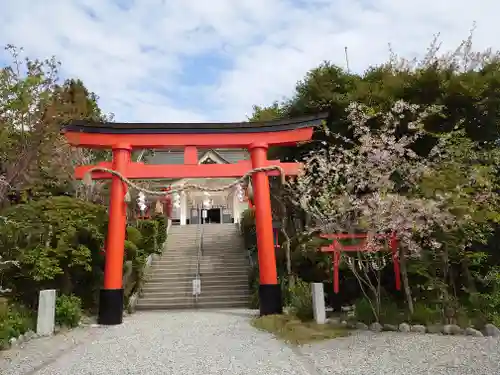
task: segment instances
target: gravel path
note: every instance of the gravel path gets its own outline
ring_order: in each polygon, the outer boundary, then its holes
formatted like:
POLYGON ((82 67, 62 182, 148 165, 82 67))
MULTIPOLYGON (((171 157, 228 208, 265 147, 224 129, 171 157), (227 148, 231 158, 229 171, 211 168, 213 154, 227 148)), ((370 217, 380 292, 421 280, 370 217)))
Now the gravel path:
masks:
POLYGON ((297 348, 290 348, 265 333, 256 330, 248 324, 252 312, 241 310, 218 311, 141 312, 125 318, 124 325, 111 327, 80 328, 51 338, 38 339, 25 343, 24 347, 0 353, 0 375, 120 375, 133 374, 156 375, 208 375, 212 374, 229 375, 286 375, 367 374, 415 375, 419 374, 488 375, 500 374, 500 341, 491 338, 449 337, 426 335, 360 333, 349 337, 297 348))
POLYGON ((403 375, 419 375, 423 374, 442 375, 500 375, 500 339, 487 337, 445 336, 441 335, 419 334, 358 332, 352 336, 301 347, 301 352, 315 367, 320 368, 322 374, 349 375, 376 375, 380 374, 403 375))

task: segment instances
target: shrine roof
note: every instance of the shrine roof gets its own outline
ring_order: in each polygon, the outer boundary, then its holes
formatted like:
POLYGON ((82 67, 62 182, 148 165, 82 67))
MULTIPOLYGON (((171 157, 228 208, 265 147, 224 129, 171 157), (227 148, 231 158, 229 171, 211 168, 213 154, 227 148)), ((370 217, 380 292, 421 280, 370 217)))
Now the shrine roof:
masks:
POLYGON ((103 134, 213 134, 236 133, 261 133, 287 131, 297 129, 314 127, 320 125, 322 121, 327 118, 327 114, 318 114, 285 119, 260 122, 193 123, 135 123, 113 122, 92 122, 81 120, 71 122, 63 127, 63 132, 102 133, 103 134))

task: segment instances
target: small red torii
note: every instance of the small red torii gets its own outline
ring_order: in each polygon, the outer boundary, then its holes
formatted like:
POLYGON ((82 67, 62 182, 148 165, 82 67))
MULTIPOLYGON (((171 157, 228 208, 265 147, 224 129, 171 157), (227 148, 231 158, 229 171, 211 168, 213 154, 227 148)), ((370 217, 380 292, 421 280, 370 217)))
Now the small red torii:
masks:
MULTIPOLYGON (((340 253, 345 252, 373 251, 369 247, 367 234, 321 234, 320 237, 323 238, 333 240, 330 245, 321 247, 321 252, 331 253, 334 274, 333 276, 334 292, 339 294, 339 275, 340 253), (346 239, 358 239, 365 240, 360 243, 353 245, 342 245, 339 240, 344 240, 346 239)), ((394 232, 390 234, 380 234, 375 236, 375 238, 389 238, 389 249, 392 253, 392 258, 394 267, 396 290, 401 290, 400 269, 398 253, 398 243, 396 234, 394 232)))

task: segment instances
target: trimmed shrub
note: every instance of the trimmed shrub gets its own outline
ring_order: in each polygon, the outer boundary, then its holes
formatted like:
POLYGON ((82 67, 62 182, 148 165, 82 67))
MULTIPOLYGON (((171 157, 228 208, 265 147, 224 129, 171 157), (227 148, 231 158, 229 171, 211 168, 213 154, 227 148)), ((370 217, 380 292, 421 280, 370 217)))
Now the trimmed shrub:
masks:
POLYGON ((354 305, 355 307, 355 316, 357 321, 364 323, 369 325, 377 320, 374 314, 369 300, 365 298, 361 298, 357 300, 356 301, 354 305))
POLYGON ((167 226, 167 220, 164 215, 159 215, 159 214, 154 216, 154 220, 158 223, 157 232, 157 243, 159 247, 163 250, 162 248, 167 238, 167 232, 166 234, 167 226))
POLYGON ((129 225, 126 229, 126 236, 127 240, 136 245, 136 247, 141 245, 143 239, 142 236, 141 232, 136 228, 129 225))
POLYGON ((142 236, 142 242, 140 248, 146 256, 157 253, 161 253, 161 248, 160 250, 157 242, 158 238, 158 222, 155 220, 140 220, 138 224, 138 229, 142 236))
POLYGON ((441 312, 438 308, 429 306, 423 303, 414 303, 414 311, 412 315, 411 313, 410 319, 411 323, 416 324, 420 324, 424 325, 437 323, 441 321, 441 312))
POLYGON ((82 307, 81 300, 77 296, 71 295, 60 295, 56 300, 56 309, 55 313, 56 323, 62 326, 71 327, 75 327, 79 324, 82 314, 82 307))
POLYGON ((139 250, 138 251, 138 246, 133 242, 129 240, 126 240, 124 244, 125 256, 125 260, 128 261, 132 261, 137 257, 139 250))

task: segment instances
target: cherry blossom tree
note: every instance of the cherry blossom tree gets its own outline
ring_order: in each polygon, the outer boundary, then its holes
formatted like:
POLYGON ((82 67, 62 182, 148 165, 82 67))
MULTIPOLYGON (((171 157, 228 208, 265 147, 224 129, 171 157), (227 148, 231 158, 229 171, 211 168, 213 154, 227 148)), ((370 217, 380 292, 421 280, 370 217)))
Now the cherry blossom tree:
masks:
MULTIPOLYGON (((456 224, 455 216, 449 212, 445 202, 449 194, 445 192, 431 196, 423 196, 418 191, 422 179, 432 173, 433 164, 442 157, 441 147, 444 141, 437 142, 426 156, 419 155, 411 148, 415 143, 428 135, 424 130, 424 121, 431 116, 439 115, 439 108, 435 106, 421 107, 398 100, 388 111, 382 112, 358 103, 352 103, 348 108, 349 129, 354 136, 350 139, 325 131, 332 141, 324 143, 324 148, 316 150, 307 156, 303 172, 294 180, 290 182, 292 200, 312 216, 313 230, 319 230, 324 233, 367 233, 368 245, 374 249, 386 245, 374 236, 383 233, 396 232, 400 243, 400 255, 402 262, 403 283, 410 311, 414 309, 404 261, 404 257, 418 257, 423 248, 439 249, 443 244, 434 236, 436 230, 447 231, 456 224)), ((355 268, 357 262, 347 262, 356 276, 365 295, 372 298, 374 314, 378 317, 380 310, 380 282, 373 283, 367 266, 363 275, 355 268)), ((373 257, 368 256, 363 260, 373 262, 373 257)))

